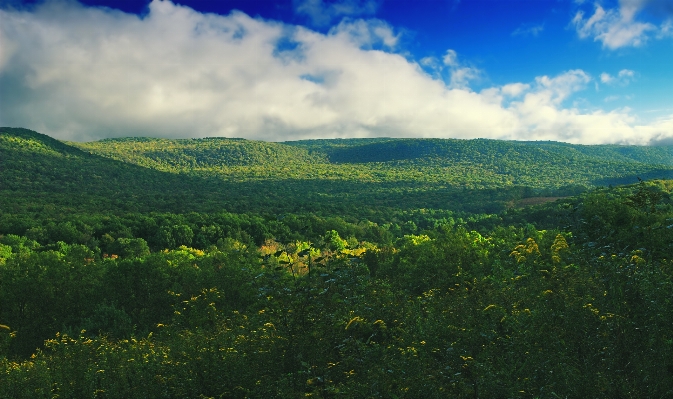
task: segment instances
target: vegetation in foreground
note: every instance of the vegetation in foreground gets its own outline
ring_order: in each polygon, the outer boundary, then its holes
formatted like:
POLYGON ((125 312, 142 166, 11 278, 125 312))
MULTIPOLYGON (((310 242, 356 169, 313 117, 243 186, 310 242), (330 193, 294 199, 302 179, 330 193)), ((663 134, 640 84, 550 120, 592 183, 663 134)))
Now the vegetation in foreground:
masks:
MULTIPOLYGON (((401 209, 376 213, 379 222, 307 212, 272 215, 266 212, 233 213, 225 211, 157 212, 120 208, 72 213, 61 203, 2 204, 0 224, 0 397, 171 397, 278 398, 501 397, 549 398, 564 397, 667 397, 673 395, 673 312, 672 308, 673 180, 656 180, 623 187, 595 189, 573 198, 485 215, 426 209, 401 209)), ((59 182, 57 174, 41 183, 11 181, 13 191, 30 200, 32 193, 59 182)), ((106 189, 90 186, 93 199, 106 189)), ((95 173, 119 173, 111 166, 95 173)), ((176 184, 189 178, 177 173, 176 184)), ((92 156, 77 152, 76 159, 92 156)), ((33 164, 45 161, 36 155, 33 164)))

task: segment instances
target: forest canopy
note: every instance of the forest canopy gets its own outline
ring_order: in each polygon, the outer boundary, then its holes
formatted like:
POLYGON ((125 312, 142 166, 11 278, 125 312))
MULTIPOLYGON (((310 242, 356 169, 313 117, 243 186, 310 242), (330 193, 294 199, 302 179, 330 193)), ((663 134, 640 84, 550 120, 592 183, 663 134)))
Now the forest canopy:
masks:
POLYGON ((356 139, 270 143, 221 138, 182 140, 130 138, 67 144, 26 129, 0 128, 0 397, 82 397, 365 398, 444 398, 667 397, 673 395, 673 259, 673 147, 582 146, 550 142, 515 142, 488 140, 356 139))

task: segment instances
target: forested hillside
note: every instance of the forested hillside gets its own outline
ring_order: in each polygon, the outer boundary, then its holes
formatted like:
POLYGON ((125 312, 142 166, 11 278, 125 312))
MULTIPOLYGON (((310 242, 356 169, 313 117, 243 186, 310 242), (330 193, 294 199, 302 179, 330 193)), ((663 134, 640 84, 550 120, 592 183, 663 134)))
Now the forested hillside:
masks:
POLYGON ((470 140, 442 139, 404 139, 378 138, 380 139, 308 140, 284 143, 289 145, 306 148, 316 152, 323 153, 333 162, 348 163, 383 162, 397 160, 414 160, 422 162, 429 159, 433 161, 437 159, 468 161, 478 163, 495 163, 499 161, 494 158, 504 158, 500 161, 508 162, 518 155, 522 161, 531 161, 541 163, 562 159, 581 161, 637 162, 651 164, 673 165, 673 149, 669 146, 652 147, 634 146, 600 145, 587 146, 555 142, 537 142, 503 141, 482 139, 470 140))
POLYGON ((17 398, 199 398, 447 398, 632 398, 673 396, 673 208, 670 147, 577 146, 559 143, 441 140, 363 139, 267 143, 227 139, 172 140, 131 138, 67 144, 29 130, 2 128, 0 132, 0 397, 17 398))
POLYGON ((586 146, 549 142, 515 142, 491 140, 384 139, 313 140, 279 143, 268 143, 236 139, 217 138, 180 140, 127 138, 102 140, 97 142, 71 144, 95 154, 164 171, 206 175, 219 174, 226 178, 251 179, 304 179, 381 182, 399 182, 410 181, 469 187, 524 186, 540 189, 559 188, 573 185, 589 187, 624 181, 635 182, 637 176, 648 178, 673 177, 673 147, 599 146, 586 146))
POLYGON ((145 138, 124 138, 120 139, 108 139, 97 142, 83 143, 69 143, 75 146, 107 157, 156 169, 170 171, 180 170, 205 169, 216 167, 251 166, 281 166, 288 163, 309 164, 320 162, 322 158, 309 155, 307 150, 276 143, 270 143, 237 139, 216 138, 176 140, 145 138))
POLYGON ((208 184, 229 195, 219 201, 226 209, 238 212, 246 210, 278 212, 312 212, 342 216, 346 214, 371 219, 375 213, 400 209, 439 209, 477 213, 491 213, 501 211, 522 199, 532 197, 559 197, 577 194, 592 187, 634 183, 639 179, 673 178, 672 147, 598 146, 582 146, 547 142, 529 143, 488 140, 380 139, 314 140, 280 143, 267 143, 236 139, 217 138, 178 140, 126 138, 86 143, 69 143, 91 153, 157 170, 188 176, 211 179, 208 184))

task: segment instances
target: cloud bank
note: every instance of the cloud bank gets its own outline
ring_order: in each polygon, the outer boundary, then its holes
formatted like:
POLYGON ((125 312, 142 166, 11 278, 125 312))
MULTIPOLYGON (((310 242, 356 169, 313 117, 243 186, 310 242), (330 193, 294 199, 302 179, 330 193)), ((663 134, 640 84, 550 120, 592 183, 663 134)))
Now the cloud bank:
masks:
POLYGON ((480 71, 460 64, 457 52, 448 49, 442 60, 424 59, 444 69, 444 75, 429 73, 427 67, 397 51, 399 33, 382 20, 344 20, 324 34, 302 27, 256 18, 237 11, 225 16, 201 13, 166 1, 154 0, 143 17, 103 8, 90 8, 70 1, 49 1, 30 11, 0 11, 0 125, 27 127, 61 139, 85 141, 117 136, 192 137, 223 136, 276 141, 315 138, 388 136, 401 137, 487 138, 529 140, 557 140, 576 143, 634 143, 665 142, 673 136, 673 117, 642 126, 627 108, 610 111, 580 109, 569 102, 595 78, 578 69, 474 92, 468 84, 480 71))

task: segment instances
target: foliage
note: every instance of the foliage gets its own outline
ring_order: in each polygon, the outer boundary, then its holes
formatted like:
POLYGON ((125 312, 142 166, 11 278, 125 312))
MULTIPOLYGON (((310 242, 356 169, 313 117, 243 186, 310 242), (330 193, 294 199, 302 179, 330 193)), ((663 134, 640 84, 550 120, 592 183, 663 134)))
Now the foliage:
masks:
POLYGON ((665 148, 588 147, 551 143, 375 139, 295 142, 269 145, 238 140, 180 140, 128 139, 86 144, 91 151, 108 151, 110 157, 132 148, 124 163, 96 156, 30 131, 3 128, 0 138, 2 173, 0 228, 0 397, 52 397, 395 398, 442 398, 669 397, 673 395, 673 259, 673 180, 642 181, 634 185, 592 189, 575 196, 524 208, 508 207, 508 201, 571 184, 561 168, 572 164, 582 182, 657 169, 666 172, 665 148), (474 209, 492 209, 492 213, 472 213, 430 204, 447 204, 447 192, 459 193, 455 201, 475 200, 474 209), (509 191, 496 167, 510 168, 507 176, 539 182, 509 191), (561 166, 539 169, 556 175, 541 177, 539 170, 523 170, 543 159, 557 159, 561 166), (281 164, 301 158, 292 178, 281 176, 281 164), (468 171, 474 174, 440 176, 439 171, 468 171), (334 174, 308 178, 335 165, 334 174), (258 201, 251 198, 276 191, 274 196, 258 201), (243 213, 227 206, 240 200, 243 213), (437 184, 459 184, 441 192, 437 184), (658 158, 658 167, 643 161, 658 158))

